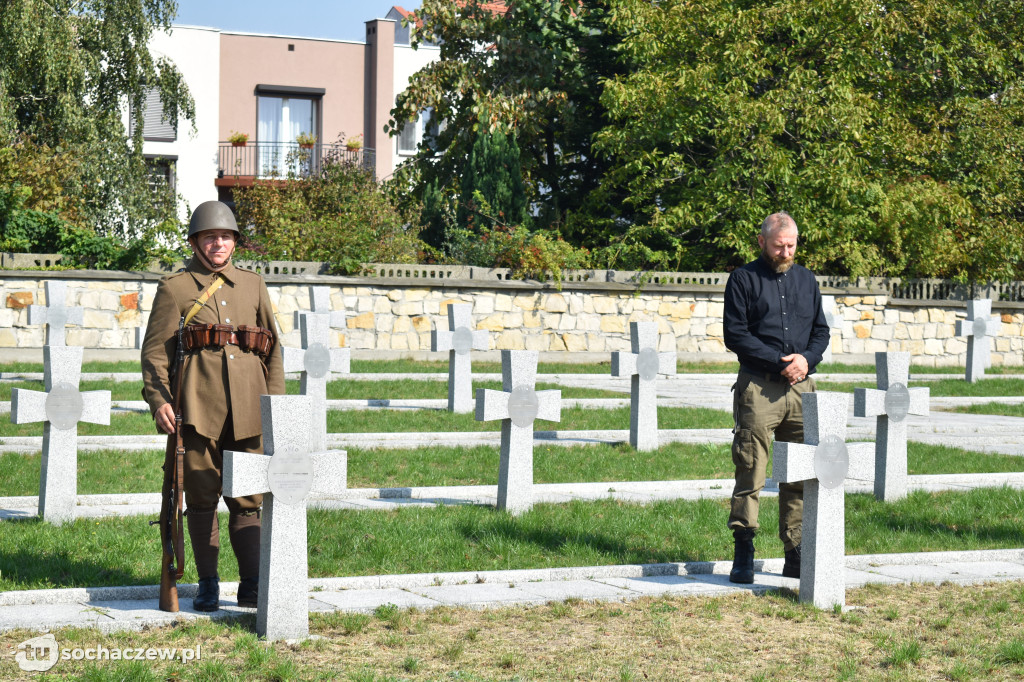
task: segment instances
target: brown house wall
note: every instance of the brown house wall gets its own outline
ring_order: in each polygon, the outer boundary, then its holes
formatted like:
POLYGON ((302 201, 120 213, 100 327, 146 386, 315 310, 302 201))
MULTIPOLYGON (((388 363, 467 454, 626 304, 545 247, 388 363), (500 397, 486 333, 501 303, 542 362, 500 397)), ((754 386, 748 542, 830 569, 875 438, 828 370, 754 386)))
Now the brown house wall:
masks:
POLYGON ((334 143, 340 134, 353 136, 363 132, 364 114, 363 102, 366 46, 362 44, 286 37, 273 37, 223 33, 221 39, 219 140, 226 140, 231 131, 248 132, 250 141, 257 141, 257 96, 255 90, 257 84, 318 88, 325 90, 322 100, 319 137, 323 143, 334 143), (294 45, 294 51, 288 51, 288 45, 294 45))

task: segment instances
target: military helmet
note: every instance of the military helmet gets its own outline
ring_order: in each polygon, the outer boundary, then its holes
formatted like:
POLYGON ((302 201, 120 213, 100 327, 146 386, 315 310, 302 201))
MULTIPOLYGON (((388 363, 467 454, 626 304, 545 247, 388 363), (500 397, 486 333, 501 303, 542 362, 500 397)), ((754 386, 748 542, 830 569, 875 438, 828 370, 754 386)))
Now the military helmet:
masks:
POLYGON ((188 239, 202 231, 209 230, 228 230, 240 234, 235 218, 230 208, 222 202, 212 200, 201 203, 193 212, 189 224, 188 239))

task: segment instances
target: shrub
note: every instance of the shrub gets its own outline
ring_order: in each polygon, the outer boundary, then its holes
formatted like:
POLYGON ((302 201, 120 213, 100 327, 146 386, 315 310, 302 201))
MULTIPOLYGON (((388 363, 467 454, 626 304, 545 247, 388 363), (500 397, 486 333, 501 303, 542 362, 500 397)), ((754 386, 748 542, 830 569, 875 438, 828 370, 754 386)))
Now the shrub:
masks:
POLYGON ((235 190, 235 198, 243 239, 240 247, 242 254, 270 259, 326 261, 331 272, 337 274, 357 273, 365 262, 414 262, 421 246, 404 213, 377 185, 371 174, 352 162, 336 157, 327 157, 318 175, 260 182, 249 188, 235 190))

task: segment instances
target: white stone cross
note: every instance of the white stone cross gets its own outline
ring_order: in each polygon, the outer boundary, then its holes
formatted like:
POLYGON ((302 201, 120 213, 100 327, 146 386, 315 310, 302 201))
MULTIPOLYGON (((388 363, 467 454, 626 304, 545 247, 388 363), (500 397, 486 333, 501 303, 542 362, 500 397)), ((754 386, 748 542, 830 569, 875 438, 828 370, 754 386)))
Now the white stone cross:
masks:
POLYGON ((307 313, 300 316, 300 325, 302 348, 283 347, 283 366, 285 372, 300 371, 300 393, 310 397, 315 436, 311 446, 316 450, 326 449, 327 418, 326 387, 332 376, 332 372, 347 373, 350 366, 350 348, 329 348, 330 338, 329 320, 326 314, 307 313))
POLYGON ((311 311, 295 311, 295 319, 294 323, 296 327, 300 326, 302 316, 312 314, 329 315, 329 327, 336 328, 345 326, 346 313, 344 310, 332 310, 330 299, 330 287, 326 286, 309 286, 309 292, 311 311))
POLYGON ((876 499, 889 502, 905 498, 907 494, 907 424, 905 419, 908 414, 929 415, 929 388, 907 388, 911 356, 909 352, 876 352, 876 389, 856 388, 854 396, 854 414, 858 417, 876 417, 875 469, 874 488, 876 499))
POLYGON ((472 412, 474 408, 472 384, 471 350, 488 350, 488 332, 484 330, 473 330, 471 316, 472 304, 447 304, 448 330, 432 329, 431 350, 435 352, 449 350, 448 407, 449 412, 464 413, 472 412))
POLYGON ((832 331, 837 328, 835 312, 835 297, 831 295, 822 295, 821 297, 823 310, 827 325, 830 331, 829 343, 827 345, 825 351, 822 356, 822 363, 831 362, 832 358, 832 331))
POLYGON ((477 389, 475 419, 479 421, 502 420, 497 508, 517 515, 531 509, 533 504, 533 424, 535 419, 560 421, 560 390, 535 391, 535 384, 538 353, 534 351, 519 351, 501 350, 503 391, 477 389))
POLYGON ((803 481, 802 557, 799 596, 800 602, 811 602, 822 610, 845 605, 845 537, 844 481, 848 478, 868 481, 872 473, 874 447, 872 443, 845 444, 846 424, 849 402, 849 394, 824 392, 802 394, 805 444, 775 442, 773 446, 773 479, 778 482, 793 483, 803 481))
POLYGON ((956 321, 955 332, 957 336, 967 336, 967 347, 966 380, 972 383, 983 377, 985 368, 991 366, 990 353, 990 337, 998 335, 1002 320, 997 316, 991 316, 992 299, 966 301, 967 311, 967 319, 956 321))
POLYGON ((334 492, 345 487, 348 457, 344 451, 318 451, 311 446, 311 404, 308 396, 260 395, 264 454, 227 451, 223 454, 223 494, 229 498, 264 493, 261 535, 260 566, 257 611, 257 634, 271 641, 283 639, 305 639, 308 635, 307 497, 312 492, 334 492))
POLYGON ((82 392, 78 390, 84 348, 76 346, 46 346, 44 348, 44 392, 16 388, 12 390, 11 422, 17 424, 44 422, 39 503, 39 515, 48 523, 61 524, 74 520, 77 497, 77 426, 79 421, 106 425, 110 424, 111 392, 107 390, 82 392))
POLYGON ((630 429, 630 444, 638 451, 656 450, 659 444, 658 429, 656 381, 658 375, 675 375, 677 355, 674 351, 658 353, 657 322, 630 322, 631 353, 612 352, 612 376, 620 377, 631 376, 630 429))
POLYGON ((66 306, 67 288, 67 283, 60 280, 47 280, 44 284, 46 292, 47 305, 29 305, 28 310, 28 325, 45 324, 45 345, 52 346, 64 346, 66 334, 65 324, 71 324, 82 325, 84 312, 82 307, 70 307, 66 306))

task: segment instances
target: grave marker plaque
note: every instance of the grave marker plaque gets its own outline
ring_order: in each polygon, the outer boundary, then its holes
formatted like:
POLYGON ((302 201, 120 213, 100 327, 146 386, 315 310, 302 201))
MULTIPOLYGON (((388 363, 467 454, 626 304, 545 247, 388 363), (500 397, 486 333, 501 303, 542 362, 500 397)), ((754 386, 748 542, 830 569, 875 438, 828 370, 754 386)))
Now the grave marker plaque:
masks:
POLYGON ((312 446, 311 399, 307 396, 263 395, 260 399, 265 454, 224 451, 223 494, 230 497, 264 493, 256 633, 270 641, 285 639, 301 640, 308 637, 308 588, 307 499, 311 492, 338 492, 346 486, 347 462, 345 451, 316 451, 312 446))
POLYGON ((560 390, 535 391, 535 382, 538 353, 531 351, 516 351, 502 350, 503 391, 477 389, 475 419, 479 421, 502 420, 498 492, 498 508, 516 515, 529 510, 533 503, 533 424, 536 419, 555 421, 560 419, 560 390))
POLYGON ((990 351, 991 343, 991 338, 998 335, 1002 323, 998 316, 991 316, 992 299, 966 301, 967 311, 967 319, 956 321, 955 332, 957 336, 967 336, 966 380, 972 383, 983 377, 985 368, 991 365, 990 351))
POLYGON ((877 499, 889 502, 904 498, 907 493, 907 425, 905 421, 908 414, 925 415, 929 413, 929 388, 906 388, 909 381, 910 352, 878 352, 876 356, 876 389, 855 388, 854 403, 854 415, 860 417, 876 416, 876 434, 874 491, 877 499))
POLYGON ((841 393, 817 392, 802 394, 805 444, 775 442, 773 446, 773 480, 786 483, 804 482, 801 568, 799 598, 801 602, 811 602, 822 610, 845 605, 845 519, 844 500, 846 479, 867 479, 872 472, 873 443, 845 444, 846 422, 849 396, 841 393))
POLYGON ((656 380, 658 375, 676 375, 676 352, 659 353, 656 349, 658 343, 657 324, 653 322, 630 322, 631 353, 612 352, 612 375, 618 377, 631 376, 630 429, 630 444, 639 451, 656 450, 658 446, 657 396, 656 380))
POLYGON ((39 514, 47 523, 60 524, 74 520, 77 497, 77 424, 81 421, 100 424, 110 424, 111 394, 109 390, 82 392, 78 391, 83 353, 82 346, 44 346, 44 392, 18 388, 12 389, 11 422, 17 424, 44 422, 39 502, 39 514))
POLYGON ((432 330, 431 343, 432 352, 449 350, 448 403, 448 411, 465 414, 474 410, 472 382, 471 350, 486 350, 488 346, 488 333, 484 330, 472 330, 471 304, 447 304, 448 330, 436 329, 432 330))

